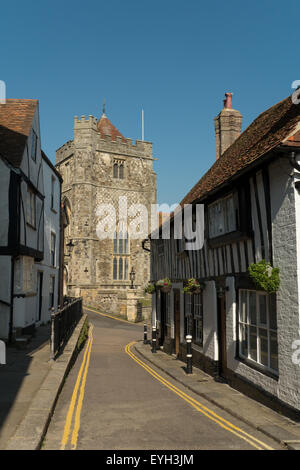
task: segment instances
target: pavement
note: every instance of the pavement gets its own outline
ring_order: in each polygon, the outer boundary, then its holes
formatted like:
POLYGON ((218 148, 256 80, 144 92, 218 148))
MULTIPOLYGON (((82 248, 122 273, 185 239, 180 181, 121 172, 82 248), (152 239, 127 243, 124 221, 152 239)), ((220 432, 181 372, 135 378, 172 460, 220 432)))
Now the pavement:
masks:
POLYGON ((150 344, 145 344, 141 341, 134 346, 137 353, 143 358, 187 388, 253 428, 261 432, 274 440, 289 450, 300 450, 300 422, 295 422, 279 414, 263 405, 235 390, 225 383, 219 382, 196 367, 193 367, 193 374, 186 374, 186 363, 179 360, 174 356, 167 354, 158 348, 157 353, 152 353, 150 344))
POLYGON ((54 362, 50 358, 50 325, 40 326, 36 331, 35 335, 29 343, 20 349, 10 345, 7 349, 6 365, 0 365, 0 450, 36 450, 40 449, 43 439, 54 411, 55 405, 67 375, 73 363, 77 353, 77 345, 83 325, 87 317, 85 314, 78 324, 62 353, 54 362))

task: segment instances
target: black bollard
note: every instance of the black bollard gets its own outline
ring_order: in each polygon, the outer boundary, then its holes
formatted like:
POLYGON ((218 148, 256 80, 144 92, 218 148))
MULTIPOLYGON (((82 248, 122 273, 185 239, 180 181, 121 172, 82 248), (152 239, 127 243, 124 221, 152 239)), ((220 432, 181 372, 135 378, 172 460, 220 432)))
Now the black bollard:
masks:
POLYGON ((188 335, 186 336, 187 350, 187 356, 186 354, 187 360, 187 366, 186 370, 187 374, 192 374, 192 336, 188 335))
POLYGON ((148 343, 147 338, 147 324, 144 324, 144 344, 147 344, 148 343))
POLYGON ((152 353, 156 353, 156 346, 157 348, 156 341, 156 328, 154 325, 152 328, 152 353))

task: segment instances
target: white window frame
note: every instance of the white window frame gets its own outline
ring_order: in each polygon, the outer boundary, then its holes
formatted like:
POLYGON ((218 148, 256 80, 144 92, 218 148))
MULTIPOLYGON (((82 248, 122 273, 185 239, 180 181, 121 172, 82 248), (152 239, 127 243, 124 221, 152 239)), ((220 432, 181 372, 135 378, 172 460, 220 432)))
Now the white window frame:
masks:
POLYGON ((27 187, 27 208, 26 221, 31 227, 35 229, 36 227, 36 195, 34 191, 28 186, 27 187))
POLYGON ((258 366, 263 370, 272 372, 273 374, 278 375, 278 369, 271 368, 271 333, 276 334, 277 336, 277 364, 278 362, 278 340, 277 329, 271 328, 270 323, 270 295, 263 291, 257 291, 249 289, 239 289, 239 300, 238 323, 239 351, 239 356, 251 364, 258 366), (261 354, 261 341, 260 330, 265 330, 268 343, 268 347, 267 351, 268 355, 268 365, 262 363, 261 354), (250 318, 249 297, 250 293, 256 293, 256 324, 252 323, 250 318), (250 328, 256 328, 256 359, 251 357, 250 346, 250 328), (259 299, 260 295, 266 297, 266 323, 261 323, 260 320, 261 317, 259 299), (242 347, 243 336, 242 334, 243 326, 247 332, 247 356, 243 354, 242 347), (243 322, 242 313, 242 292, 246 292, 246 304, 245 319, 243 322))
POLYGON ((54 201, 55 185, 55 181, 56 181, 54 176, 52 176, 51 179, 51 209, 54 210, 54 201))
POLYGON ((56 234, 55 232, 51 232, 50 239, 50 263, 52 267, 56 267, 56 234), (54 247, 53 244, 53 240, 54 242, 54 247))
POLYGON ((54 307, 55 303, 55 288, 56 283, 55 276, 52 276, 52 274, 49 278, 49 309, 51 309, 54 307))
POLYGON ((166 298, 166 313, 165 317, 166 321, 166 325, 171 326, 171 292, 165 294, 166 298))
POLYGON ((193 301, 194 305, 193 311, 194 309, 194 335, 193 342, 201 347, 203 347, 203 296, 202 291, 200 294, 196 294, 195 293, 193 301), (197 334, 199 327, 198 323, 202 324, 201 325, 200 332, 201 330, 201 337, 197 336, 197 334), (195 301, 199 299, 199 302, 195 302, 195 301), (198 306, 200 308, 195 308, 198 306), (196 323, 196 328, 195 326, 196 323))

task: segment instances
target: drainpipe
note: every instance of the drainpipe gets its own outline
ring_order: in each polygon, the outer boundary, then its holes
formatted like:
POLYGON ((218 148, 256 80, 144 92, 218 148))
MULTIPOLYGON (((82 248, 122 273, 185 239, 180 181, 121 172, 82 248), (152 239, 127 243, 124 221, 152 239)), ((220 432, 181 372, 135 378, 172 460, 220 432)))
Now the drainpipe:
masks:
POLYGON ((297 154, 294 151, 289 154, 289 160, 292 167, 300 172, 300 164, 297 162, 296 157, 297 154))
POLYGON ((11 283, 10 310, 9 332, 9 336, 8 340, 10 344, 12 342, 13 326, 13 318, 14 298, 14 270, 15 262, 15 258, 12 254, 11 261, 11 283))

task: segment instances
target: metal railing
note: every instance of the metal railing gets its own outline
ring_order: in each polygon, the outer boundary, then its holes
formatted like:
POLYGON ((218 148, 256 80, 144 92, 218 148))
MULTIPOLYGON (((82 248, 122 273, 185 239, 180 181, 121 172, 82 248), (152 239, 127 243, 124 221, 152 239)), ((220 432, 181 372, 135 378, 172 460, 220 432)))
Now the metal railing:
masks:
POLYGON ((69 298, 64 300, 64 307, 60 309, 56 312, 53 311, 51 315, 51 337, 50 341, 51 351, 51 359, 54 360, 58 353, 63 349, 75 328, 78 323, 82 317, 83 313, 82 308, 82 298, 69 298))

